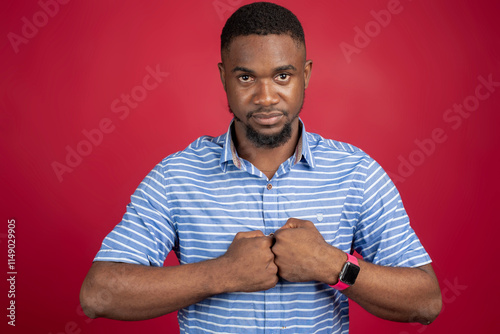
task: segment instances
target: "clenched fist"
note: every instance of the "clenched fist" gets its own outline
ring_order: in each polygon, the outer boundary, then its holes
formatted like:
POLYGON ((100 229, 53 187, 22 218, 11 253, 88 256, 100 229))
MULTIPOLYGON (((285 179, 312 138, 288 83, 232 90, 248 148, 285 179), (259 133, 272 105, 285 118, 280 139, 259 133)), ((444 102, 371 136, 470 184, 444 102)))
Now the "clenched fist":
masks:
POLYGON ((228 272, 230 280, 228 291, 250 292, 266 290, 275 286, 278 281, 277 273, 278 269, 274 262, 274 255, 271 249, 273 238, 269 236, 265 236, 261 231, 252 231, 248 232, 241 232, 237 233, 227 251, 220 259, 224 262, 224 267, 228 272))
POLYGON ((346 259, 343 252, 327 243, 312 222, 294 218, 290 218, 285 225, 275 232, 275 243, 271 249, 275 256, 274 261, 278 268, 278 273, 280 277, 292 282, 320 281, 329 284, 335 284, 338 280, 338 275, 346 259))

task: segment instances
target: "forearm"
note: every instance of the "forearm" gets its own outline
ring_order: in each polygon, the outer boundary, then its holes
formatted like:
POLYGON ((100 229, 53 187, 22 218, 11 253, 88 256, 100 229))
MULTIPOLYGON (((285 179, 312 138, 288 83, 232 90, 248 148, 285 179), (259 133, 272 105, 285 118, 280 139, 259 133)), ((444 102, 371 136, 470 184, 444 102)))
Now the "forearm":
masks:
POLYGON ((383 319, 402 322, 419 322, 423 324, 429 324, 436 318, 441 309, 441 295, 438 283, 430 264, 417 268, 386 267, 372 264, 364 261, 360 261, 360 273, 354 285, 343 291, 345 295, 357 303, 369 312, 383 319))
MULTIPOLYGON (((428 324, 436 318, 441 309, 441 295, 438 282, 430 264, 417 268, 385 267, 359 260, 360 272, 354 285, 344 290, 343 293, 371 313, 384 319, 403 322, 417 322, 428 324)), ((342 251, 326 242, 312 222, 298 219, 290 218, 285 225, 274 234, 276 241, 272 249, 275 256, 275 262, 279 269, 279 274, 282 278, 294 282, 319 281, 334 286, 338 281, 339 275, 347 259, 346 254, 342 251)))
POLYGON ((131 264, 107 262, 95 262, 92 266, 83 283, 80 295, 81 304, 84 311, 89 317, 104 317, 121 320, 142 320, 157 317, 180 309, 196 303, 216 294, 239 291, 250 292, 266 290, 275 286, 278 280, 277 270, 271 250, 272 238, 263 235, 261 231, 238 232, 226 253, 218 258, 200 262, 168 267, 152 267, 131 264))
POLYGON ((168 267, 150 267, 141 265, 107 262, 95 262, 92 266, 82 285, 80 299, 84 311, 90 318, 103 317, 121 320, 142 320, 157 317, 172 312, 200 301, 208 297, 223 292, 226 288, 226 279, 222 267, 218 265, 221 260, 217 259, 191 264, 168 267))

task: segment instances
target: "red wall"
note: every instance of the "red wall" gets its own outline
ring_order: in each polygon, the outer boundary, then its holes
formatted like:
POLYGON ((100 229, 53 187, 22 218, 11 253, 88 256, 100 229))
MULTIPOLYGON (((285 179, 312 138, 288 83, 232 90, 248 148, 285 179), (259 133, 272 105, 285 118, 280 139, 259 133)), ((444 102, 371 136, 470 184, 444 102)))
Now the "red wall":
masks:
MULTIPOLYGON (((78 308, 79 287, 103 238, 121 218, 132 192, 150 169, 165 156, 183 148, 200 135, 218 135, 226 130, 230 119, 216 65, 219 60, 219 37, 224 21, 237 6, 251 1, 232 0, 182 1, 71 1, 55 6, 53 0, 29 1, 4 1, 0 16, 0 101, 1 209, 0 246, 5 274, 7 270, 8 219, 15 219, 16 255, 15 298, 8 298, 9 285, 1 279, 1 331, 11 333, 177 333, 176 315, 135 323, 85 318, 78 308), (11 299, 16 303, 16 328, 7 325, 5 313, 11 299), (154 70, 160 71, 155 80, 143 80, 154 70), (68 153, 74 149, 84 155, 79 158, 68 153)), ((315 61, 302 116, 308 130, 358 146, 380 162, 397 183, 414 227, 433 259, 443 293, 444 311, 431 327, 385 322, 354 306, 351 317, 351 333, 490 333, 496 325, 497 278, 492 272, 494 236, 500 232, 493 206, 498 205, 498 165, 500 82, 499 4, 495 1, 454 0, 279 1, 297 14, 305 29, 309 57, 315 61)))

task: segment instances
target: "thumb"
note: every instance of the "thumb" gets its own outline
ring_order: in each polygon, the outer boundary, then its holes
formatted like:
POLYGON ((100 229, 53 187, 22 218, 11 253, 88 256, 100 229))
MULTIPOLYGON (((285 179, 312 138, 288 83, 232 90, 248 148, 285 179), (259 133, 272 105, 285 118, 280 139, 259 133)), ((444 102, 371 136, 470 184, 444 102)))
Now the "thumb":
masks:
POLYGON ((288 218, 288 219, 285 224, 286 225, 281 226, 279 230, 275 232, 279 232, 280 230, 284 230, 288 228, 298 228, 303 227, 303 226, 306 221, 301 219, 293 218, 288 218))
POLYGON ((299 228, 304 227, 304 225, 306 222, 307 221, 295 218, 289 218, 285 224, 279 229, 295 228, 299 228))
POLYGON ((264 234, 262 231, 258 230, 252 230, 254 231, 239 232, 235 235, 234 239, 236 240, 240 239, 249 238, 261 237, 265 235, 264 234))

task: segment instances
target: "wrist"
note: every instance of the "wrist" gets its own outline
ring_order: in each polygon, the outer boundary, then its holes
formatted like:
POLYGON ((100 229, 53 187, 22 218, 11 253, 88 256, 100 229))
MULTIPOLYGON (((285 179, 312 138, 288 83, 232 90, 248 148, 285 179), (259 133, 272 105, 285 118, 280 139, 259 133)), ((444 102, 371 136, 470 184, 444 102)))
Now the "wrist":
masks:
POLYGON ((323 255, 321 261, 318 261, 318 277, 320 278, 317 280, 323 282, 329 285, 333 285, 338 282, 338 278, 343 266, 346 261, 346 253, 345 253, 337 248, 328 244, 329 247, 322 253, 323 255))
POLYGON ((359 263, 356 257, 347 253, 346 252, 347 259, 342 268, 338 276, 338 282, 335 284, 330 286, 340 291, 346 289, 354 284, 360 271, 359 263))
POLYGON ((231 265, 229 259, 226 258, 226 256, 221 256, 221 257, 206 261, 206 262, 209 267, 208 271, 209 275, 206 276, 208 281, 207 285, 212 295, 231 292, 237 291, 233 274, 230 271, 231 265))

